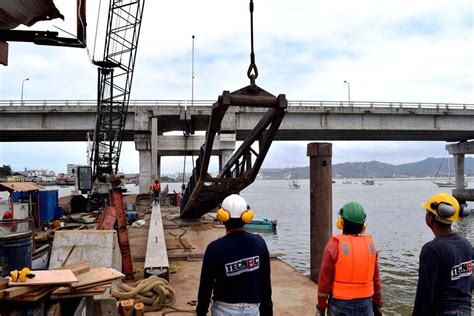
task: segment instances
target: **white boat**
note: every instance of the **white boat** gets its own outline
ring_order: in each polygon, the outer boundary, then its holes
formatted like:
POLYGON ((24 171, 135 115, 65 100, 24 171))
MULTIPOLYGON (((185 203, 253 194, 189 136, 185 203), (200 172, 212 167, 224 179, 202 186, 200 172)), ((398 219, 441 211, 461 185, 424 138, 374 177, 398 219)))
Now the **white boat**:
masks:
POLYGON ((298 180, 290 180, 288 184, 290 189, 299 189, 300 187, 300 183, 299 185, 298 180))
POLYGON ((368 179, 364 179, 367 172, 367 165, 366 168, 362 176, 361 181, 362 185, 373 185, 375 184, 375 180, 368 179))
MULTIPOLYGON (((455 188, 456 186, 456 182, 453 182, 451 179, 450 163, 449 158, 447 162, 448 166, 448 178, 446 182, 432 180, 432 182, 438 186, 439 187, 446 187, 455 188)), ((443 163, 444 157, 440 164, 440 168, 439 166, 438 171, 434 177, 435 179, 441 167, 442 161, 443 163)), ((463 187, 467 187, 468 184, 466 180, 463 187)))

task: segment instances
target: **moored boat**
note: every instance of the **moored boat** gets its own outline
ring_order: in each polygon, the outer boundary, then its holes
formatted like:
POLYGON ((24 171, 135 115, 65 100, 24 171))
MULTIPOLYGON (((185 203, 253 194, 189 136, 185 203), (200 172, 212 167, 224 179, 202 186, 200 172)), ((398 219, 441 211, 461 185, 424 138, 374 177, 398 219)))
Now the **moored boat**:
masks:
POLYGON ((272 220, 270 220, 265 218, 261 220, 253 220, 249 223, 244 226, 246 230, 250 230, 268 232, 276 232, 277 221, 276 219, 272 220))

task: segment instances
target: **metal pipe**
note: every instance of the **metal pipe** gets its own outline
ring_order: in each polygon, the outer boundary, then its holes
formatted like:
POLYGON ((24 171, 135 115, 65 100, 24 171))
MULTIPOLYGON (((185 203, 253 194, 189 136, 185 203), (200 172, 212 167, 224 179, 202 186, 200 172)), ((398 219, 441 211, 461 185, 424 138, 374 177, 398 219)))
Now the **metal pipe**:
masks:
POLYGON ((312 281, 317 282, 325 247, 332 235, 332 143, 309 143, 307 147, 307 154, 310 158, 310 277, 312 281))

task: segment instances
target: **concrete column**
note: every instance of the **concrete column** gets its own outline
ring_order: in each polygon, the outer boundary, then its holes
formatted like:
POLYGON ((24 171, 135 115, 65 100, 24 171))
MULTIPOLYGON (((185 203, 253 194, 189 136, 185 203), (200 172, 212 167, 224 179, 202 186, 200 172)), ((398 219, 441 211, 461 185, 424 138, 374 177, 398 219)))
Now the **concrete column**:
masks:
POLYGON ((152 177, 156 176, 160 177, 158 150, 158 118, 156 117, 152 117, 151 120, 151 164, 152 162, 151 169, 152 177))
POLYGON ((465 182, 464 173, 465 175, 464 164, 464 159, 465 155, 463 154, 455 154, 453 155, 454 159, 455 171, 456 189, 459 190, 463 190, 464 188, 465 182))
POLYGON ((157 155, 156 166, 156 175, 161 178, 161 157, 162 157, 161 155, 157 155))
POLYGON ((307 154, 310 158, 310 277, 312 281, 317 282, 324 250, 325 246, 332 236, 332 143, 309 143, 307 147, 307 154))
POLYGON ((152 173, 151 147, 149 134, 139 134, 135 136, 135 147, 139 152, 139 193, 147 193, 151 185, 152 173))
POLYGON ((228 161, 229 161, 233 154, 233 150, 222 150, 219 155, 219 171, 221 171, 228 161))

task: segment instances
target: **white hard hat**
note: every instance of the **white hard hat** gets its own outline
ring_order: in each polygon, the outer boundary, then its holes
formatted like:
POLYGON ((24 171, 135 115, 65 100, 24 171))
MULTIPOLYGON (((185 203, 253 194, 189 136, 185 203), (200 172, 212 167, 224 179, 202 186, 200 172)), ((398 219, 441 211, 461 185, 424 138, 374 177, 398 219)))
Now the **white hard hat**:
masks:
POLYGON ((244 198, 237 194, 233 194, 227 197, 226 197, 222 203, 222 208, 228 211, 230 218, 240 218, 243 212, 247 211, 247 204, 244 198))

